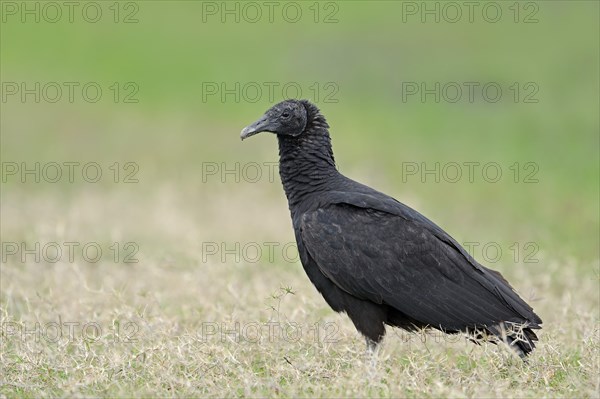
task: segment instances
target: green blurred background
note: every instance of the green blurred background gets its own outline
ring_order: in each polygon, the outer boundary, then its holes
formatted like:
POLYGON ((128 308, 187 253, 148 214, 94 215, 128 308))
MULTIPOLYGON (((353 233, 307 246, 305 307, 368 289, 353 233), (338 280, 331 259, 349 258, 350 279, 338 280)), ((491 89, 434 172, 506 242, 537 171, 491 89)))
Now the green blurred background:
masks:
MULTIPOLYGON (((451 232, 460 241, 538 243, 543 259, 575 259, 586 274, 597 268, 599 233, 599 2, 585 1, 495 2, 503 14, 497 23, 486 22, 481 11, 488 2, 478 3, 470 22, 467 8, 461 6, 462 17, 451 23, 455 11, 438 2, 351 1, 347 2, 298 2, 303 17, 296 23, 287 22, 280 11, 287 3, 279 3, 270 22, 265 5, 257 1, 263 16, 253 24, 255 11, 242 2, 146 1, 138 2, 99 2, 103 17, 96 23, 85 22, 80 11, 86 3, 78 3, 72 23, 62 7, 63 16, 56 24, 44 20, 44 2, 39 2, 41 18, 37 23, 31 15, 21 22, 23 2, 4 2, 1 32, 1 78, 6 96, 6 83, 95 82, 103 88, 103 97, 96 103, 85 102, 76 88, 73 104, 64 96, 55 103, 10 95, 1 102, 2 162, 99 162, 104 168, 113 163, 137 162, 140 183, 128 187, 106 181, 93 185, 82 181, 32 184, 9 176, 2 185, 3 212, 22 216, 22 225, 3 225, 3 239, 36 236, 35 221, 28 219, 27 198, 48 196, 69 203, 74 193, 88 190, 101 198, 106 193, 125 189, 137 209, 163 185, 170 185, 191 206, 203 207, 204 200, 239 196, 251 185, 273 200, 255 210, 267 214, 270 207, 287 208, 278 179, 236 183, 233 179, 201 181, 205 163, 277 162, 276 139, 266 134, 241 143, 238 131, 257 118, 273 103, 283 99, 282 86, 290 81, 302 87, 302 96, 315 100, 330 123, 337 163, 342 172, 386 192, 415 207, 451 232), (431 166, 438 162, 497 162, 505 175, 498 183, 488 183, 477 174, 473 183, 464 178, 455 183, 402 175, 404 161, 431 166), (503 90, 502 99, 495 103, 483 100, 479 89, 471 103, 464 92, 459 102, 420 100, 419 94, 403 100, 403 84, 445 82, 496 82, 503 90), (206 84, 236 85, 278 83, 273 100, 265 92, 255 101, 239 92, 240 98, 206 94, 206 84), (510 165, 537 164, 536 183, 513 182, 510 165), (139 90, 134 96, 138 103, 123 103, 126 82, 132 82, 139 90), (524 101, 528 81, 538 88, 532 104, 524 101), (517 81, 522 91, 517 102, 508 88, 517 81), (116 81, 122 91, 116 103, 109 88, 116 81), (422 13, 422 6, 440 10, 438 16, 422 13), (223 14, 224 7, 239 10, 239 14, 223 14)), ((227 240, 222 223, 213 225, 214 237, 227 240)), ((288 219, 279 221, 288 240, 293 238, 288 219)), ((106 226, 94 226, 97 232, 118 221, 105 214, 106 226)), ((259 218, 249 203, 249 218, 259 218)), ((222 222, 244 224, 244 220, 222 222)), ((543 272, 543 264, 533 265, 543 272)))
POLYGON ((354 397, 377 396, 418 397, 596 397, 598 389, 600 127, 599 114, 599 1, 402 2, 398 1, 282 2, 111 1, 91 2, 0 1, 0 39, 1 225, 0 310, 3 377, 0 396, 168 396, 354 397), (282 254, 282 246, 295 242, 287 204, 277 173, 268 176, 278 159, 276 138, 266 132, 241 143, 239 131, 284 97, 285 84, 317 103, 329 122, 337 164, 342 173, 382 191, 422 212, 462 243, 475 243, 474 258, 503 274, 544 320, 539 348, 528 366, 491 356, 487 346, 463 348, 417 338, 412 342, 390 335, 381 363, 382 379, 375 384, 364 382, 364 369, 353 362, 364 343, 347 318, 332 312, 311 284, 293 253, 282 254), (204 323, 253 323, 273 320, 309 326, 326 323, 340 329, 336 345, 309 340, 289 342, 199 341, 204 323), (13 167, 53 164, 97 162, 104 176, 97 184, 84 181, 80 165, 70 183, 65 172, 57 183, 11 173, 13 167), (63 339, 59 344, 30 333, 35 323, 64 322, 102 325, 100 340, 63 339), (60 262, 34 259, 33 247, 53 243, 79 242, 74 261, 64 253, 60 262), (111 327, 132 324, 139 327, 135 342, 116 342, 111 327), (105 252, 98 263, 81 258, 81 245, 96 242, 105 252), (89 83, 103 90, 97 102, 84 101, 81 88, 89 83), (406 92, 423 84, 430 89, 440 84, 440 99, 406 92), (483 85, 501 87, 502 97, 496 102, 483 98, 483 85), (482 165, 494 163, 503 173, 499 181, 491 183, 495 169, 482 176, 482 165), (8 255, 4 243, 24 246, 31 253, 8 255), (480 163, 470 181, 465 163, 480 163), (244 253, 246 245, 262 248, 262 254, 244 253), (316 386, 304 392, 297 387, 303 380, 316 386), (465 81, 477 85, 471 102, 465 81), (461 166, 462 177, 453 183, 455 165, 461 166), (441 177, 421 174, 438 166, 441 177), (278 244, 272 258, 265 242, 278 244), (21 326, 21 334, 11 334, 7 326, 21 326), (75 85, 72 103, 65 82, 75 85), (222 98, 221 84, 234 91, 222 98), (138 183, 124 183, 131 171, 138 183), (57 85, 63 95, 52 103, 57 85), (454 103, 456 85, 463 95, 454 103), (22 97, 22 87, 35 91, 22 97), (267 85, 276 86, 270 99, 267 85))

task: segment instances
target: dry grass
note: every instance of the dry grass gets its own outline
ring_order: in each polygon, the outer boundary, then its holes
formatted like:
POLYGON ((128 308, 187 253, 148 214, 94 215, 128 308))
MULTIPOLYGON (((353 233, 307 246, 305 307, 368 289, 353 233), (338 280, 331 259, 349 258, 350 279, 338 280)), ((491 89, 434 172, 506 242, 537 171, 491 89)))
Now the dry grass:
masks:
POLYGON ((99 396, 104 397, 158 396, 259 397, 599 397, 599 371, 598 272, 581 275, 583 268, 568 262, 545 259, 545 274, 534 275, 525 267, 511 271, 511 278, 522 292, 537 291, 533 305, 545 321, 540 344, 526 365, 502 347, 491 345, 477 346, 455 337, 409 335, 397 330, 389 330, 375 373, 366 365, 363 341, 347 318, 332 312, 306 278, 299 262, 286 262, 276 250, 274 258, 251 263, 202 253, 205 242, 288 242, 294 240, 284 199, 263 193, 257 185, 237 186, 233 196, 215 186, 209 197, 193 187, 184 190, 167 185, 140 196, 128 187, 105 191, 86 189, 69 194, 68 200, 49 190, 26 196, 14 192, 2 194, 2 241, 97 242, 105 249, 113 242, 137 242, 139 263, 116 262, 107 254, 94 264, 76 255, 74 261, 36 262, 31 256, 22 263, 18 256, 8 256, 1 269, 1 306, 2 334, 0 392, 7 397, 99 396))

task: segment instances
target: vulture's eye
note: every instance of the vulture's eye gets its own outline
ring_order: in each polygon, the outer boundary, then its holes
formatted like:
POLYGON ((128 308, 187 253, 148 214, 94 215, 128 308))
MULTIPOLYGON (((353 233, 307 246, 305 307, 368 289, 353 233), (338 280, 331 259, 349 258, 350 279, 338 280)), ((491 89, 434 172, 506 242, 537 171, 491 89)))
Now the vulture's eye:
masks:
POLYGON ((289 112, 285 111, 287 112, 285 112, 281 115, 285 118, 289 117, 290 116, 289 112))

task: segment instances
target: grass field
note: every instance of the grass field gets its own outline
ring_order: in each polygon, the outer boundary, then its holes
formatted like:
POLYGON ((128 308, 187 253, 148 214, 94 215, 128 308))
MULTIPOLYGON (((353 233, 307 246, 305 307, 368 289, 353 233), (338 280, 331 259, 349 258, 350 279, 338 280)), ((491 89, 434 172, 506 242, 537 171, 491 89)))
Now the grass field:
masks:
POLYGON ((56 23, 53 2, 29 2, 33 14, 22 14, 25 2, 1 2, 0 43, 2 183, 1 187, 0 348, 0 397, 436 397, 600 398, 600 239, 599 4, 587 1, 480 2, 471 17, 462 2, 460 18, 445 3, 377 1, 277 3, 272 19, 264 3, 164 1, 78 3, 70 23, 66 7, 56 23), (467 247, 481 263, 501 272, 544 320, 538 347, 525 364, 500 345, 474 345, 461 337, 412 334, 389 328, 375 373, 366 363, 363 340, 347 317, 332 312, 305 275, 297 256, 289 213, 276 168, 276 138, 264 134, 240 143, 239 130, 285 96, 284 87, 316 102, 330 122, 337 164, 343 173, 387 193, 425 214, 467 247))

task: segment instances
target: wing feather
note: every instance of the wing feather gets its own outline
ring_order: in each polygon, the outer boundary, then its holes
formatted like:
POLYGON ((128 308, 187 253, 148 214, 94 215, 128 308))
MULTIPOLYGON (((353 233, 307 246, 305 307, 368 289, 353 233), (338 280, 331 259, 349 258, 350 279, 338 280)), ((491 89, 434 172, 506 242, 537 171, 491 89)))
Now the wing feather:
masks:
POLYGON ((396 205, 401 203, 388 203, 354 195, 351 203, 346 199, 334 201, 329 197, 327 204, 316 210, 303 213, 300 223, 300 235, 307 250, 315 260, 322 273, 344 291, 359 298, 392 306, 413 318, 427 324, 445 329, 462 329, 472 326, 492 325, 501 321, 526 322, 537 323, 539 319, 532 310, 496 272, 492 272, 480 265, 472 258, 449 236, 426 218, 415 217, 396 205), (378 201, 377 208, 371 206, 378 201))

